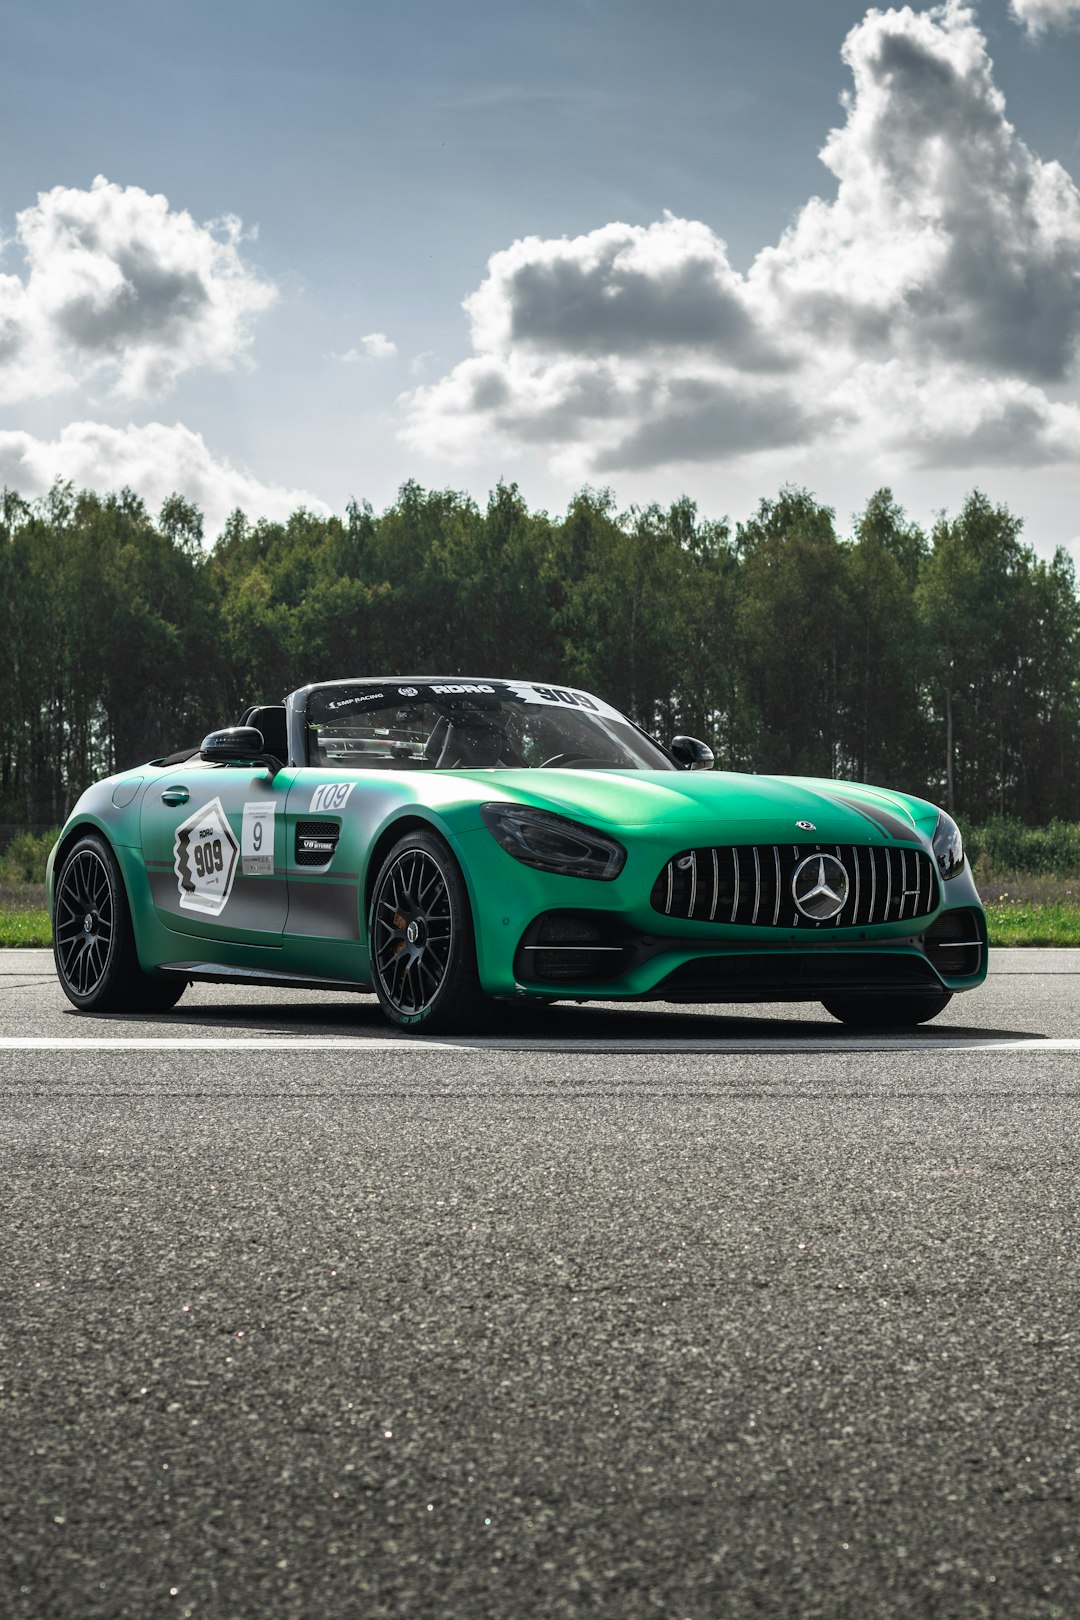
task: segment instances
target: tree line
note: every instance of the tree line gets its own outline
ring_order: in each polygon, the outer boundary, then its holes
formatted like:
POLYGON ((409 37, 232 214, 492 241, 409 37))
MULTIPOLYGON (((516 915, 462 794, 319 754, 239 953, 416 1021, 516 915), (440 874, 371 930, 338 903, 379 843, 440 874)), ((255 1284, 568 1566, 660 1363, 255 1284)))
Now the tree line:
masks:
POLYGON ((941 515, 928 533, 909 520, 887 488, 873 494, 847 534, 838 533, 834 512, 804 490, 786 487, 742 523, 702 519, 690 499, 619 512, 610 491, 583 488, 560 517, 529 510, 516 486, 499 483, 483 507, 465 495, 408 484, 383 514, 354 501, 342 518, 297 510, 284 522, 250 521, 237 510, 209 548, 198 509, 174 494, 155 517, 130 489, 103 496, 60 484, 31 504, 9 490, 0 495, 0 643, 5 697, 0 716, 0 822, 57 822, 93 778, 197 741, 212 727, 312 680, 394 672, 511 676, 580 686, 598 693, 665 740, 678 731, 707 739, 721 768, 857 778, 919 792, 976 821, 1007 814, 1033 824, 1076 817, 1080 798, 1080 611, 1073 565, 1063 549, 1048 562, 1021 540, 1022 520, 975 490, 955 517, 941 515))

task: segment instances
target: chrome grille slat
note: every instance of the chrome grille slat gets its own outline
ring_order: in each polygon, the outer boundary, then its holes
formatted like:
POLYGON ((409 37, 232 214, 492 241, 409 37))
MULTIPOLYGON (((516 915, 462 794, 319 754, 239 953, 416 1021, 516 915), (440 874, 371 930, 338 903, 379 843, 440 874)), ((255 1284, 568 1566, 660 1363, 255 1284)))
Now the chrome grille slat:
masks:
POLYGON ((871 873, 871 893, 869 913, 871 919, 876 915, 877 874, 876 851, 872 846, 868 851, 871 873))
POLYGON ((747 845, 689 848, 672 857, 659 874, 652 890, 652 907, 670 917, 696 923, 717 922, 768 929, 827 929, 876 926, 899 920, 908 922, 928 916, 937 906, 938 887, 933 860, 927 851, 910 845, 747 845), (819 853, 830 855, 833 850, 848 874, 848 894, 837 918, 815 920, 797 911, 792 891, 793 873, 802 861, 819 853), (753 886, 748 880, 749 865, 753 870, 753 886))

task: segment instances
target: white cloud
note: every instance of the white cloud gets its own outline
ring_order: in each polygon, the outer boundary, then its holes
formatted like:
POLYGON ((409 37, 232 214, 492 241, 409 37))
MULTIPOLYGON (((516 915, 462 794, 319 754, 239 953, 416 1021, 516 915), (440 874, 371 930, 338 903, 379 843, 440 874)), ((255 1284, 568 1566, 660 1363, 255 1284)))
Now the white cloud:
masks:
POLYGON ((953 465, 1043 464, 1080 457, 1080 406, 1058 397, 1074 386, 1080 335, 1080 193, 1062 166, 1036 158, 1008 121, 971 7, 950 0, 931 10, 872 10, 847 38, 842 53, 855 78, 843 126, 831 132, 820 156, 837 181, 834 199, 811 198, 777 244, 762 251, 744 277, 730 266, 723 241, 708 225, 667 216, 648 227, 614 223, 572 239, 527 238, 492 256, 484 283, 466 300, 475 353, 438 381, 406 394, 405 440, 421 450, 457 459, 540 446, 564 475, 724 460, 783 447, 826 449, 909 465, 928 465, 947 452, 953 465))
POLYGON ((57 186, 16 216, 16 241, 25 256, 26 274, 0 275, 0 401, 11 402, 48 394, 92 379, 104 378, 121 397, 138 397, 167 390, 181 374, 195 367, 228 368, 248 347, 250 318, 275 300, 275 289, 246 266, 239 251, 244 232, 234 216, 199 226, 187 212, 171 210, 166 198, 133 186, 124 188, 98 176, 88 191, 57 186))
POLYGON ((56 478, 104 493, 129 485, 155 510, 167 495, 177 490, 204 512, 208 540, 218 535, 228 514, 238 506, 251 518, 284 519, 300 505, 323 515, 331 510, 309 492, 266 483, 212 454, 201 436, 180 424, 153 423, 120 429, 92 421, 70 423, 55 440, 43 440, 21 431, 0 431, 0 487, 9 486, 28 498, 45 492, 56 478))
POLYGON ((1010 0, 1010 10, 1015 20, 1024 26, 1033 37, 1053 27, 1065 27, 1080 21, 1080 0, 1010 0))
POLYGON ((397 353, 397 345, 383 333, 376 332, 365 335, 360 340, 360 348, 353 348, 335 357, 346 363, 354 363, 370 360, 381 360, 393 358, 397 353))

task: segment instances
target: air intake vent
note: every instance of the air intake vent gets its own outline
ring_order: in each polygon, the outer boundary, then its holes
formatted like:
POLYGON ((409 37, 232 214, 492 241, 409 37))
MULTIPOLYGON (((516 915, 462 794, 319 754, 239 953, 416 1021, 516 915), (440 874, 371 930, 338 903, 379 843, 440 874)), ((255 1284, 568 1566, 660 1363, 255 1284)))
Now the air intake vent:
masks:
POLYGON ((296 823, 295 836, 295 864, 300 867, 327 866, 335 853, 341 827, 334 822, 302 821, 296 823))
POLYGON ((610 913, 581 911, 553 911, 537 916, 523 934, 515 960, 515 973, 520 981, 598 982, 618 978, 630 964, 631 953, 625 930, 617 917, 610 913))
POLYGON ((830 929, 873 925, 923 917, 934 911, 938 901, 938 883, 932 859, 921 847, 800 844, 702 847, 681 852, 665 865, 652 889, 651 904, 660 913, 693 922, 711 922, 764 927, 830 929), (796 904, 794 878, 800 873, 799 894, 806 911, 796 904), (820 881, 827 892, 807 898, 820 881), (814 857, 824 857, 823 866, 803 865, 814 857), (837 900, 843 900, 834 915, 824 915, 837 900))
POLYGON ((979 972, 982 962, 983 941, 980 920, 977 913, 967 909, 947 912, 937 919, 926 935, 926 953, 939 972, 947 978, 959 978, 972 976, 979 972))

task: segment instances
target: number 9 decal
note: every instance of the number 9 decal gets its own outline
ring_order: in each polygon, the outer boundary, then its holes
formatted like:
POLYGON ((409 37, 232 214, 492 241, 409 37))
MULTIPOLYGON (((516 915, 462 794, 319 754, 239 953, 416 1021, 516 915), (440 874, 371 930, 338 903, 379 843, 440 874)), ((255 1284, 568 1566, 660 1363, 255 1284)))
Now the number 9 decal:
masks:
POLYGON ((241 840, 242 867, 244 876, 271 875, 274 871, 274 853, 276 804, 270 799, 244 803, 241 840))

